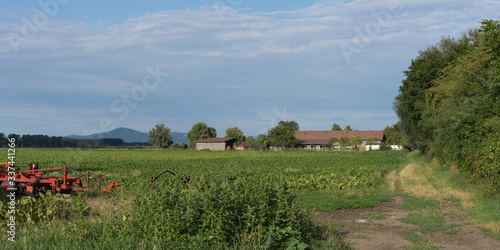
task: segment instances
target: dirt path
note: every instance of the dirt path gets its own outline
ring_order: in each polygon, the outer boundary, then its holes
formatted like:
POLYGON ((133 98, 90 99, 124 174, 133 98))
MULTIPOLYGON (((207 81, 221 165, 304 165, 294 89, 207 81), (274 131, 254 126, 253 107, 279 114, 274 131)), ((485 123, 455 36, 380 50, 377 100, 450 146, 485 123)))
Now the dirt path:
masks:
MULTIPOLYGON (((436 247, 442 249, 500 249, 500 242, 487 237, 478 229, 467 224, 467 220, 461 220, 445 216, 445 221, 444 225, 451 225, 453 230, 446 232, 442 230, 429 233, 421 233, 418 226, 401 222, 400 219, 409 217, 414 211, 409 211, 398 208, 404 203, 404 197, 395 197, 395 201, 391 202, 384 202, 379 207, 356 209, 343 209, 332 212, 316 212, 315 217, 323 221, 329 221, 342 226, 339 232, 345 236, 344 241, 356 249, 403 249, 412 247, 425 248, 429 248, 436 247)), ((451 202, 444 205, 442 209, 451 210, 457 209, 451 202)))

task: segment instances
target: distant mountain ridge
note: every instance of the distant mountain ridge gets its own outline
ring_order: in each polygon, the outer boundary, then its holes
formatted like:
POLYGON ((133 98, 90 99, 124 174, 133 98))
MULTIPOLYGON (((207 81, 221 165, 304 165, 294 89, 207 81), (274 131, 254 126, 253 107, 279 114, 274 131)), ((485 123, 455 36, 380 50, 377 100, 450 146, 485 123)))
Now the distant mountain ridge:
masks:
MULTIPOLYGON (((107 132, 93 134, 85 136, 77 135, 70 135, 65 137, 80 139, 93 139, 112 138, 116 138, 121 139, 125 142, 147 142, 148 138, 148 133, 142 132, 135 130, 121 127, 107 132)), ((182 144, 183 143, 188 144, 188 139, 186 133, 176 132, 170 132, 174 143, 182 144)))

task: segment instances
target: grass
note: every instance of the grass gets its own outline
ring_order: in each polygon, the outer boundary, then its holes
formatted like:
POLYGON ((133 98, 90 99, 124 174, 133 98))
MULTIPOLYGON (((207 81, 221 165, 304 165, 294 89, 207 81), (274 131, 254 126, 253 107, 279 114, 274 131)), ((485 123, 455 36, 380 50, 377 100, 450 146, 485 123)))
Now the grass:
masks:
POLYGON ((469 180, 463 176, 452 166, 439 166, 436 162, 411 154, 409 164, 398 173, 391 172, 388 176, 389 182, 393 182, 392 186, 395 186, 404 192, 415 197, 423 199, 419 201, 414 199, 411 202, 421 203, 420 206, 426 203, 431 206, 437 206, 437 202, 450 201, 458 202, 459 211, 457 216, 468 217, 471 224, 489 232, 495 239, 500 239, 500 195, 486 196, 479 186, 471 184, 469 180))
POLYGON ((341 234, 339 230, 345 226, 337 221, 333 221, 315 218, 314 222, 315 226, 313 231, 314 239, 311 244, 310 249, 337 249, 342 250, 353 249, 349 245, 343 242, 345 235, 341 234))
MULTIPOLYGON (((26 167, 28 163, 37 162, 43 168, 71 165, 70 176, 84 175, 87 171, 105 176, 105 185, 114 180, 125 184, 114 189, 106 196, 90 194, 81 197, 73 196, 68 209, 70 215, 60 218, 54 215, 57 202, 49 209, 43 209, 43 203, 33 202, 44 213, 39 213, 34 224, 30 224, 33 218, 18 219, 16 243, 11 244, 4 238, 0 239, 0 244, 14 248, 50 248, 56 245, 62 248, 73 248, 77 246, 84 248, 155 248, 208 249, 230 249, 300 247, 309 244, 315 249, 347 249, 338 230, 339 225, 328 224, 313 226, 308 214, 299 210, 294 193, 330 189, 332 193, 325 200, 338 199, 341 208, 375 206, 388 198, 368 189, 378 186, 386 173, 396 168, 405 157, 406 152, 310 152, 304 151, 266 152, 214 152, 146 150, 91 149, 22 149, 17 156, 19 166, 26 167), (165 174, 144 195, 144 190, 150 183, 150 176, 157 175, 165 169, 175 172, 175 176, 165 174), (185 175, 190 175, 190 183, 186 186, 182 181, 185 175), (47 215, 55 218, 50 221, 51 227, 45 224, 47 215), (310 234, 314 229, 319 237, 311 238, 310 234)), ((0 230, 4 231, 7 223, 1 223, 0 230)), ((317 192, 317 196, 322 197, 326 193, 317 192)), ((29 206, 22 211, 30 211, 29 206)), ((328 206, 329 201, 322 205, 328 206)))
POLYGON ((403 205, 399 206, 400 209, 411 211, 411 210, 420 209, 440 209, 441 207, 441 202, 436 200, 428 199, 420 197, 413 197, 406 195, 405 196, 404 195, 405 201, 403 205))
POLYGON ((360 214, 360 216, 365 219, 370 219, 381 220, 385 219, 388 215, 389 214, 383 213, 364 213, 360 214))
MULTIPOLYGON (((199 173, 227 178, 231 182, 235 181, 229 175, 235 176, 239 179, 262 174, 281 176, 297 195, 299 208, 311 211, 321 211, 330 212, 339 209, 365 208, 378 206, 383 202, 393 201, 393 196, 404 194, 405 203, 399 208, 413 212, 409 217, 401 220, 416 226, 415 230, 427 233, 438 231, 450 234, 459 234, 458 224, 445 224, 445 217, 453 213, 443 211, 444 201, 454 201, 459 207, 452 215, 459 217, 469 217, 470 222, 500 239, 500 196, 483 196, 480 188, 472 185, 457 172, 450 168, 438 166, 416 155, 408 157, 404 154, 379 154, 372 152, 366 154, 358 152, 333 154, 321 152, 191 152, 187 154, 182 152, 156 151, 82 150, 65 155, 63 151, 47 150, 27 150, 20 154, 24 162, 37 162, 32 159, 41 159, 45 167, 55 167, 68 164, 74 166, 72 175, 80 174, 89 169, 97 173, 102 173, 110 178, 127 184, 112 191, 110 196, 95 196, 85 200, 85 205, 90 207, 90 212, 84 219, 84 223, 79 224, 74 220, 54 220, 47 224, 41 223, 19 227, 17 241, 14 247, 32 249, 57 247, 62 248, 73 248, 79 244, 84 248, 94 248, 98 249, 139 247, 154 248, 154 241, 130 239, 118 233, 121 229, 114 225, 113 215, 130 206, 134 190, 148 185, 149 176, 155 175, 167 168, 181 176, 190 175, 194 184, 199 173), (62 159, 67 162, 56 162, 51 159, 62 159), (97 238, 90 240, 84 238, 90 235, 97 238), (374 171, 371 165, 381 166, 374 171), (381 184, 384 176, 388 183, 381 184), (115 234, 125 238, 116 238, 115 234)), ((344 226, 340 221, 315 220, 311 229, 314 236, 312 242, 308 242, 311 249, 351 249, 348 245, 342 242, 345 236, 340 231, 344 226)), ((418 234, 413 233, 404 237, 413 243, 416 249, 426 248, 435 249, 431 242, 421 238, 418 234)), ((242 235, 242 248, 265 247, 268 242, 252 242, 252 238, 245 239, 242 235)), ((367 213, 361 215, 378 220, 386 219, 387 213, 367 213)), ((201 240, 184 247, 201 248, 201 240)), ((177 177, 163 176, 161 183, 177 177)), ((203 186, 198 186, 195 193, 199 193, 203 186)), ((160 223, 158 227, 166 226, 160 223)))
POLYGON ((422 239, 421 237, 416 234, 409 234, 411 235, 406 235, 403 237, 414 244, 414 247, 408 249, 439 249, 430 242, 432 241, 422 239))
POLYGON ((415 213, 406 218, 401 218, 400 221, 418 226, 419 227, 414 230, 419 231, 425 233, 430 233, 444 230, 445 228, 444 226, 445 220, 444 216, 434 213, 430 213, 426 214, 422 213, 415 213))
POLYGON ((351 209, 373 207, 379 206, 383 202, 389 202, 393 201, 392 195, 390 191, 378 189, 374 188, 375 189, 347 190, 315 190, 317 191, 304 192, 297 194, 299 201, 300 207, 307 210, 330 212, 339 209, 351 209))

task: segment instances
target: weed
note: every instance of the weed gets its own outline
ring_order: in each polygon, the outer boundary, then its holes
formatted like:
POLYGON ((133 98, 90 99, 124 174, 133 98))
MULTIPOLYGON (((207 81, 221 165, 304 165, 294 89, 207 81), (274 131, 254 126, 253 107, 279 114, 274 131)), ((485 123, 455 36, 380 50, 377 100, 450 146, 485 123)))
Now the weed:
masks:
POLYGON ((430 240, 425 240, 416 234, 409 234, 411 235, 406 235, 402 237, 415 244, 414 245, 414 247, 409 249, 440 249, 438 248, 432 244, 430 240))
POLYGON ((399 206, 400 209, 406 210, 411 211, 409 210, 424 209, 439 209, 441 206, 441 202, 434 200, 418 197, 414 197, 406 195, 404 196, 405 200, 405 201, 403 205, 399 206))
POLYGON ((430 214, 416 213, 407 218, 401 218, 400 221, 418 226, 417 230, 426 233, 431 233, 437 231, 439 231, 445 229, 444 225, 445 219, 444 217, 436 214, 430 214))
POLYGON ((388 202, 393 201, 392 195, 389 191, 372 189, 369 190, 365 189, 361 189, 353 192, 349 192, 345 190, 321 190, 299 193, 298 195, 301 208, 308 210, 325 211, 333 211, 339 209, 350 209, 371 207, 375 207, 379 205, 383 202, 388 202))

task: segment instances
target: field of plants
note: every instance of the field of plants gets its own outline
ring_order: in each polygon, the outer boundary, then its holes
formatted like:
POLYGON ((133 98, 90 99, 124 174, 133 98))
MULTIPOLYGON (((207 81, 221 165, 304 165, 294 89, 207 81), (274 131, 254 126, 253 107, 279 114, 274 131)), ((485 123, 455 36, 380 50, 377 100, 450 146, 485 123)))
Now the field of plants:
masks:
MULTIPOLYGON (((2 246, 31 248, 76 247, 104 249, 113 248, 207 249, 239 249, 243 248, 304 249, 310 244, 313 234, 310 211, 301 210, 296 196, 298 192, 327 189, 346 190, 376 187, 380 184, 385 174, 399 167, 406 157, 405 152, 324 152, 290 151, 277 152, 261 151, 227 152, 106 149, 24 149, 17 152, 16 165, 26 169, 29 163, 39 163, 41 169, 71 165, 71 176, 79 176, 88 171, 103 175, 106 182, 117 181, 125 184, 112 190, 107 196, 92 194, 65 196, 48 194, 37 199, 26 197, 18 200, 16 243, 8 242, 6 233, 0 240, 2 246), (159 175, 166 168, 177 175, 164 174, 149 188, 151 176, 159 175), (183 181, 186 175, 191 178, 187 184, 183 181)), ((0 216, 1 220, 8 220, 4 201, 0 216)), ((5 223, 1 223, 0 230, 7 232, 5 223)))

